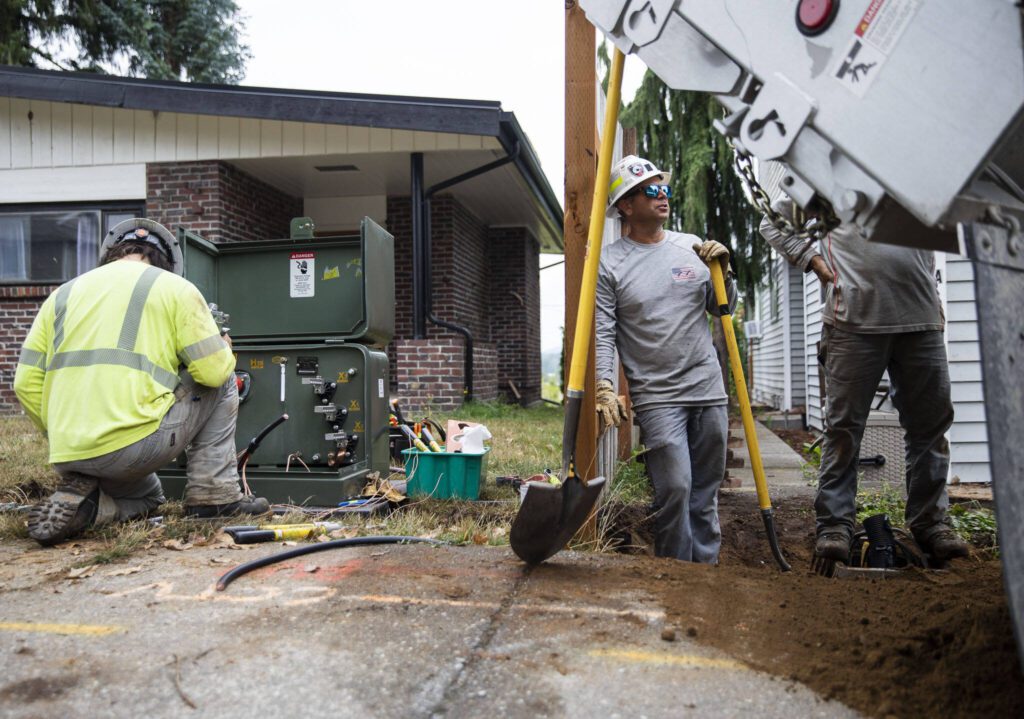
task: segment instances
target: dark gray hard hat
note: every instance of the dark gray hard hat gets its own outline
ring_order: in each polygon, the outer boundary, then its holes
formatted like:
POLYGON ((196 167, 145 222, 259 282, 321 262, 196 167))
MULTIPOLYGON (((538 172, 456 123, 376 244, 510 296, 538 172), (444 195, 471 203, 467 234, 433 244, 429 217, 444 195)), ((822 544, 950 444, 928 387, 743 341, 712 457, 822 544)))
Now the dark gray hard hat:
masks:
POLYGON ((143 218, 132 218, 118 223, 108 231, 101 246, 100 251, 100 257, 111 247, 122 242, 131 241, 153 245, 164 253, 171 262, 173 273, 183 276, 183 258, 177 238, 172 232, 157 222, 143 218))

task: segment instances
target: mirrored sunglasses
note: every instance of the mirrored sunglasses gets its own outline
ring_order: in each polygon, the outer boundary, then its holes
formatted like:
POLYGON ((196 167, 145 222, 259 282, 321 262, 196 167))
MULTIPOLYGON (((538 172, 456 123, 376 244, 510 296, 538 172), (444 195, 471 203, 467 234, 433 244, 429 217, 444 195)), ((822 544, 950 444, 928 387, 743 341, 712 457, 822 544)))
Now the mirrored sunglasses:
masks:
POLYGON ((672 198, 672 191, 670 185, 666 184, 654 184, 643 187, 642 191, 644 195, 650 198, 657 198, 660 193, 664 193, 666 198, 672 198))

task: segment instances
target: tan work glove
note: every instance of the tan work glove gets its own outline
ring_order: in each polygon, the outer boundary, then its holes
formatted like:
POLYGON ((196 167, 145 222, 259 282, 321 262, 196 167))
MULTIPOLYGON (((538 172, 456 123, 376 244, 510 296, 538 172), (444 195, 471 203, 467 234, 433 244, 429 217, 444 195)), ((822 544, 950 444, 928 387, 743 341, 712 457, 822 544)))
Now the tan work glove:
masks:
POLYGON ((710 265, 710 262, 714 259, 718 259, 721 265, 723 273, 729 272, 729 260, 730 254, 728 248, 721 243, 713 240, 708 240, 701 243, 694 243, 692 248, 706 265, 710 265))
POLYGON ((624 403, 615 392, 612 383, 607 380, 598 380, 596 387, 596 407, 599 424, 599 429, 601 433, 613 426, 618 427, 621 421, 628 419, 624 403))

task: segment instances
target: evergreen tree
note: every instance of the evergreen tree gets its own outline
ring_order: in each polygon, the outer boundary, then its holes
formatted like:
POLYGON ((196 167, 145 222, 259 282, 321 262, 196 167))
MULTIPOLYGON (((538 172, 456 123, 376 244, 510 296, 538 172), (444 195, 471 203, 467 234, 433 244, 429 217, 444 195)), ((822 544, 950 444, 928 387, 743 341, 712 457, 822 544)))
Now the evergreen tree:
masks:
POLYGON ((633 101, 624 111, 623 125, 637 129, 638 153, 672 174, 674 196, 668 225, 670 229, 691 233, 723 243, 731 250, 738 283, 747 301, 752 301, 755 286, 765 277, 770 262, 769 247, 758 234, 760 215, 748 201, 741 179, 734 169, 732 149, 723 136, 712 128, 713 121, 722 116, 722 109, 709 93, 671 90, 648 69, 633 101))
POLYGON ((0 0, 0 63, 15 65, 120 74, 158 79, 219 83, 238 83, 244 76, 244 67, 251 55, 239 37, 244 27, 235 0, 0 0))

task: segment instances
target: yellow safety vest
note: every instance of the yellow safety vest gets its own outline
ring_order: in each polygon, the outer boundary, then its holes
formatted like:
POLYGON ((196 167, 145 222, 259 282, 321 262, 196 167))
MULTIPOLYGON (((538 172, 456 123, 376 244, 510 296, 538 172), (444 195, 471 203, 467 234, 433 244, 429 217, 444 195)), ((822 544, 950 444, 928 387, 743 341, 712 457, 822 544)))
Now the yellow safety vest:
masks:
POLYGON ((29 418, 48 435, 51 464, 100 456, 127 446, 153 433, 175 400, 179 365, 185 365, 197 383, 214 388, 223 384, 234 370, 234 356, 221 336, 203 297, 193 284, 179 276, 138 261, 118 260, 83 274, 58 288, 43 304, 23 345, 15 377, 15 391, 29 418))

